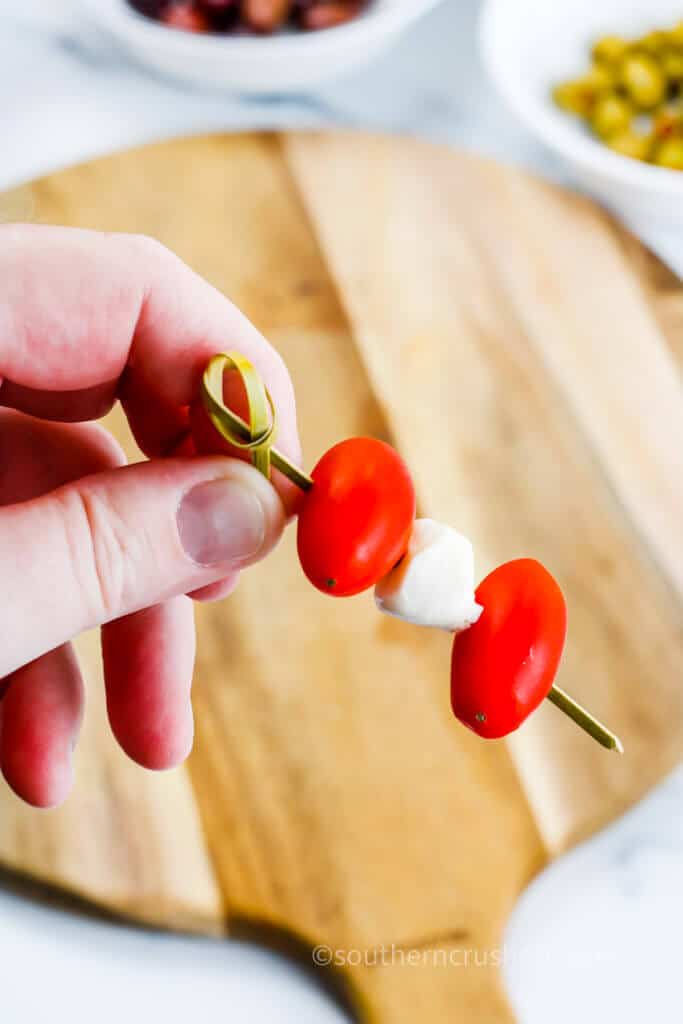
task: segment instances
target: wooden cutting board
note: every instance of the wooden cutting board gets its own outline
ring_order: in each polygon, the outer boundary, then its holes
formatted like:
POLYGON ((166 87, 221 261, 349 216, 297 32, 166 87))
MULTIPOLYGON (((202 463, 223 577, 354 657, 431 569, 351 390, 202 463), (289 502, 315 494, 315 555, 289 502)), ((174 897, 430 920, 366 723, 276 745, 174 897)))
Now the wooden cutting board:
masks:
MULTIPOLYGON (((493 964, 506 918, 520 891, 544 863, 624 810, 675 764, 683 749, 683 293, 671 276, 593 204, 509 168, 454 151, 405 140, 349 135, 247 135, 178 141, 114 156, 39 180, 32 189, 33 220, 154 234, 237 302, 281 351, 293 374, 308 466, 334 441, 361 432, 388 438, 399 446, 414 472, 421 511, 452 523, 474 539, 480 577, 497 562, 525 553, 542 559, 559 577, 570 604, 570 638, 560 682, 620 733, 626 756, 606 754, 548 705, 508 743, 483 743, 452 720, 448 704, 449 638, 376 615, 369 595, 335 602, 311 589, 297 567, 292 531, 268 563, 248 572, 227 602, 197 608, 200 641, 195 690, 197 737, 189 768, 165 775, 145 775, 117 750, 104 725, 96 636, 80 644, 91 677, 87 723, 78 754, 76 790, 62 810, 39 814, 0 792, 0 863, 123 915, 163 927, 259 933, 301 951, 324 942, 348 962, 336 975, 361 1021, 504 1022, 512 1020, 493 964), (477 957, 488 956, 489 970, 443 965, 477 957)), ((124 439, 126 426, 115 412, 108 423, 124 439)))

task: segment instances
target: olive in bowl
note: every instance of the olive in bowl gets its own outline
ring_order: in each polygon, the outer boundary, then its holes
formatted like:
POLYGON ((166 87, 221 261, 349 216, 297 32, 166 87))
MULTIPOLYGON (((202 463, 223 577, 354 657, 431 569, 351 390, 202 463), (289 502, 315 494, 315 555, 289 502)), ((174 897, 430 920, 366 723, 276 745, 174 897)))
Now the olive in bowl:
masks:
POLYGON ((168 27, 194 33, 241 34, 248 33, 269 34, 285 28, 308 31, 330 28, 341 25, 357 17, 365 7, 365 0, 128 0, 131 6, 139 13, 168 27))

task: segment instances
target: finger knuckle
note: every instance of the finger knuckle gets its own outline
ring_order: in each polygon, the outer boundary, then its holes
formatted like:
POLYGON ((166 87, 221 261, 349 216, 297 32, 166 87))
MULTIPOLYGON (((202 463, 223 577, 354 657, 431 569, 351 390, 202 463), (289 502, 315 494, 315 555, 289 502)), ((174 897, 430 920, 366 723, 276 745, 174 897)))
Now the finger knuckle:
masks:
POLYGON ((142 233, 130 233, 115 236, 118 243, 124 247, 129 255, 137 256, 149 265, 166 264, 179 261, 177 256, 167 247, 155 237, 142 233))
POLYGON ((62 499, 68 506, 64 519, 69 537, 72 564, 79 588, 86 605, 86 616, 92 624, 108 621, 120 615, 126 606, 136 560, 134 536, 111 503, 97 491, 83 487, 66 490, 62 499))

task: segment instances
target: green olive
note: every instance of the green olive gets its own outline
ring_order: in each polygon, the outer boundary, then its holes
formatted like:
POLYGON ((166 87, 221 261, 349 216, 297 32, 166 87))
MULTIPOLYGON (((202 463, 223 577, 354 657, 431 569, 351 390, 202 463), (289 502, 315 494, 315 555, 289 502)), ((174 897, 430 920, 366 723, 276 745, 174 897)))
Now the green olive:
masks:
POLYGON ((649 55, 642 53, 634 53, 628 55, 624 60, 621 67, 621 81, 633 103, 639 108, 645 110, 654 108, 664 99, 666 92, 666 80, 660 67, 649 55))
POLYGON ((604 140, 627 130, 630 126, 633 116, 633 110, 631 104, 624 98, 615 93, 609 93, 599 98, 595 105, 591 120, 591 125, 595 133, 604 140))
POLYGON ((585 84, 586 88, 592 88, 596 94, 612 89, 617 85, 617 76, 613 70, 603 64, 594 63, 580 80, 585 84))
POLYGON ((667 31, 656 30, 648 33, 637 40, 634 44, 635 48, 654 57, 659 57, 667 46, 669 42, 667 31))
POLYGON ((675 137, 671 137, 662 141, 657 148, 654 157, 654 163, 659 166, 675 170, 683 171, 683 138, 675 137))
POLYGON ((587 94, 585 89, 580 82, 570 81, 558 84, 554 87, 552 95, 555 102, 560 108, 568 112, 582 117, 587 115, 594 103, 594 96, 587 94))
POLYGON ((615 85, 615 77, 605 66, 593 65, 586 74, 579 78, 558 84, 553 90, 553 97, 556 104, 563 109, 569 112, 585 118, 590 115, 599 96, 613 89, 615 85))
POLYGON ((604 35, 596 40, 591 49, 592 64, 583 77, 558 84, 553 91, 555 102, 563 109, 580 117, 589 124, 594 134, 615 152, 638 160, 653 162, 661 166, 683 170, 683 20, 669 29, 655 29, 631 40, 615 34, 604 35))
POLYGON ((683 20, 667 32, 667 38, 670 45, 677 48, 683 47, 683 20))
POLYGON ((599 93, 591 82, 584 78, 558 84, 553 90, 553 98, 556 104, 565 111, 583 117, 588 117, 594 106, 599 93))
POLYGON ((675 85, 680 84, 683 80, 683 51, 675 50, 668 50, 662 54, 660 61, 661 68, 669 83, 675 85))
POLYGON ((629 43, 621 37, 616 35, 610 35, 599 38, 594 44, 591 51, 591 56, 595 62, 608 65, 618 64, 625 56, 629 49, 629 43))
POLYGON ((652 136, 643 134, 628 129, 610 137, 607 141, 608 147, 621 155, 645 162, 649 159, 652 148, 652 136))

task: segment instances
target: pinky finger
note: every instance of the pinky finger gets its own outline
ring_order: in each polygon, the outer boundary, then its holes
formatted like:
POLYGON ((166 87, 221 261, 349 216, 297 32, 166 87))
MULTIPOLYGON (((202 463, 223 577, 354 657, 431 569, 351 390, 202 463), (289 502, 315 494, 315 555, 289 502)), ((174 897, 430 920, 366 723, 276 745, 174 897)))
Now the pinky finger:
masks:
POLYGON ((65 799, 72 785, 72 756, 82 718, 83 704, 83 685, 80 671, 72 646, 67 643, 16 671, 0 684, 5 690, 0 706, 2 722, 0 734, 0 768, 7 782, 17 795, 34 806, 44 808, 56 806, 65 799))

